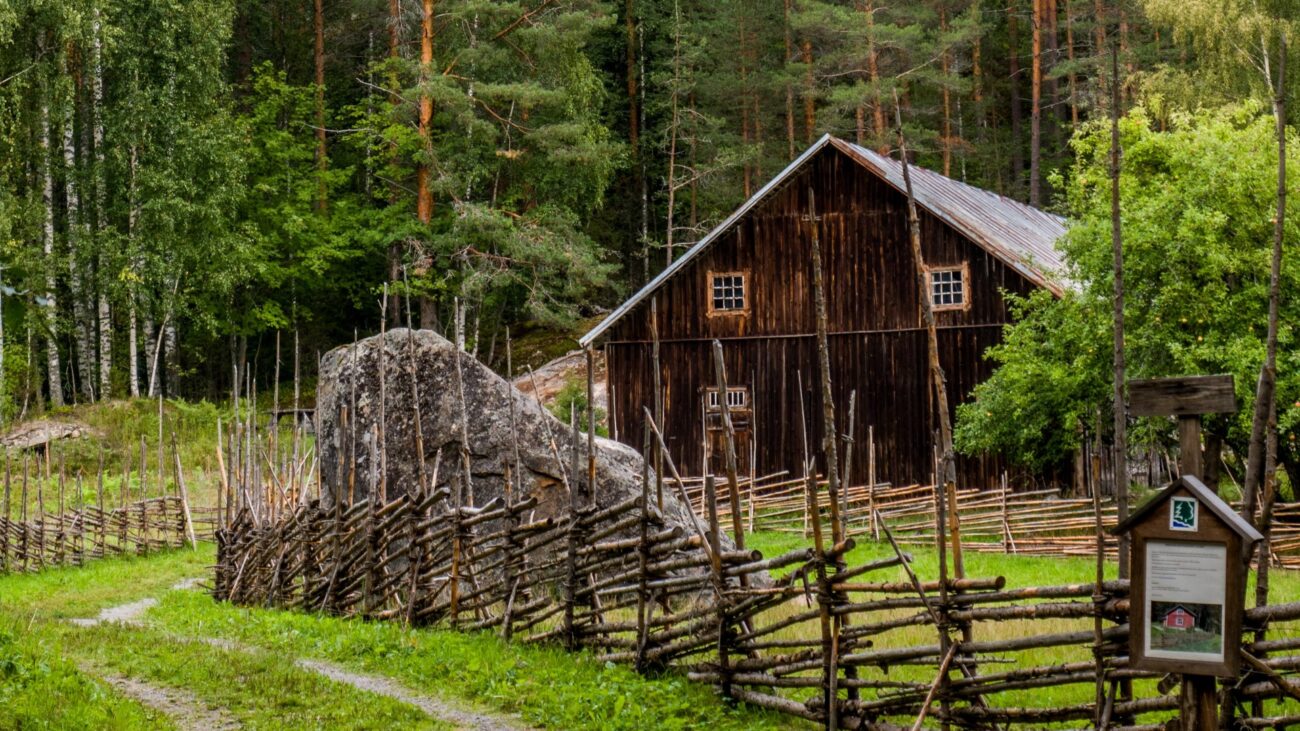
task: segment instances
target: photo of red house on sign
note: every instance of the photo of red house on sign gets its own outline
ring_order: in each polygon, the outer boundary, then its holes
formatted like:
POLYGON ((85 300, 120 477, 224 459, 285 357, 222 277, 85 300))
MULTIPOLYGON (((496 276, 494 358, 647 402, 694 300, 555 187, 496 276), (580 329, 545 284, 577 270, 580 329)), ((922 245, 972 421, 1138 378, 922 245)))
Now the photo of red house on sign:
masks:
POLYGON ((1195 616, 1181 605, 1176 605, 1167 612, 1164 618, 1164 627, 1171 629, 1187 630, 1195 627, 1195 616))
POLYGON ((1194 654, 1221 655, 1223 646, 1222 605, 1184 601, 1174 602, 1152 601, 1149 637, 1149 652, 1154 655, 1184 656, 1194 654))

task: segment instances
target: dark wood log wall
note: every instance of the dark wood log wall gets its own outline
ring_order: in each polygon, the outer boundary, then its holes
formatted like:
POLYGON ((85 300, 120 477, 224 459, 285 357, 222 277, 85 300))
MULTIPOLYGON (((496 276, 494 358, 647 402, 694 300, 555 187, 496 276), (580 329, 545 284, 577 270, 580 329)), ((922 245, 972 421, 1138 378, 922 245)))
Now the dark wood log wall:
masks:
MULTIPOLYGON (((809 186, 815 189, 827 289, 833 388, 841 428, 845 428, 850 391, 857 389, 857 455, 851 480, 866 480, 865 427, 875 426, 879 478, 898 484, 930 480, 935 421, 925 368, 926 348, 907 233, 905 196, 829 145, 784 186, 755 208, 657 291, 666 426, 672 457, 686 474, 699 474, 703 458, 703 390, 713 384, 710 344, 715 337, 723 342, 730 384, 750 387, 758 472, 765 474, 785 468, 798 475, 803 461, 798 380, 801 373, 810 451, 820 452, 820 406, 807 215, 809 186), (746 272, 748 309, 745 315, 708 315, 709 272, 746 272)), ((953 407, 968 399, 973 388, 993 371, 982 353, 1001 338, 1001 325, 1010 319, 1001 290, 1027 294, 1035 285, 943 222, 921 210, 923 247, 929 267, 967 266, 967 309, 937 312, 941 354, 953 407)), ((605 345, 618 439, 631 445, 641 445, 641 408, 653 404, 650 352, 649 298, 607 331, 605 345)), ((960 459, 959 480, 966 486, 992 486, 1003 466, 995 459, 960 459)))

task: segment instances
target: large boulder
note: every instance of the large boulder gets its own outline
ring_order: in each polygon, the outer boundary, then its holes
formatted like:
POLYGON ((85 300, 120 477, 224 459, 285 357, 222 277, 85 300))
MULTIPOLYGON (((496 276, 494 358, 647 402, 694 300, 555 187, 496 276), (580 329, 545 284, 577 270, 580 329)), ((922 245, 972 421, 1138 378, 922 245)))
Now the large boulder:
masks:
MULTIPOLYGON (((322 479, 327 497, 350 488, 358 499, 378 487, 380 463, 386 464, 386 489, 389 497, 417 488, 420 479, 415 420, 418 399, 426 475, 463 496, 478 507, 505 494, 507 469, 515 473, 516 453, 521 474, 513 480, 519 492, 539 498, 536 518, 567 515, 571 503, 564 476, 571 469, 573 438, 572 430, 483 364, 432 331, 399 329, 330 351, 322 359, 317 395, 317 437, 322 479), (464 482, 462 439, 468 444, 470 480, 464 482), (381 408, 380 373, 386 394, 381 408), (381 440, 377 427, 382 415, 384 428, 381 440), (355 473, 348 456, 355 453, 355 473)), ((613 505, 641 493, 643 461, 638 451, 611 440, 596 438, 594 502, 600 506, 613 505)), ((694 532, 689 507, 665 493, 664 518, 671 525, 679 525, 688 535, 694 532)), ((579 436, 579 471, 575 485, 586 492, 586 434, 579 436)))

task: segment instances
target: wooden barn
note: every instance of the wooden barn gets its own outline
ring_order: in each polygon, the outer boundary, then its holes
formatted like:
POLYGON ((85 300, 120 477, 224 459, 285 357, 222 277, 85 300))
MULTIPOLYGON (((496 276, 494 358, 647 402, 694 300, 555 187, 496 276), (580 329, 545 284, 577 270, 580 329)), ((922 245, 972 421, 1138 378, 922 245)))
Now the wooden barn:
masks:
MULTIPOLYGON (((902 484, 930 481, 937 419, 927 378, 927 337, 921 320, 914 261, 909 241, 901 163, 848 142, 825 135, 731 215, 579 341, 605 350, 612 436, 638 448, 642 443, 644 407, 654 408, 652 308, 657 322, 665 433, 672 458, 685 475, 718 470, 722 436, 711 350, 715 338, 722 343, 739 459, 743 472, 801 474, 805 450, 801 419, 806 418, 808 451, 819 453, 822 396, 818 374, 810 223, 816 224, 825 274, 832 384, 839 430, 847 431, 850 394, 856 391, 854 484, 867 480, 866 435, 874 430, 878 480, 902 484), (815 198, 815 217, 811 217, 810 194, 815 198)), ((1039 287, 1061 294, 1061 256, 1054 245, 1066 230, 1062 218, 913 165, 911 172, 950 403, 954 410, 993 369, 983 356, 1010 317, 1002 291, 1026 294, 1039 287)), ((958 484, 975 487, 994 485, 1003 467, 995 458, 960 458, 958 484)))

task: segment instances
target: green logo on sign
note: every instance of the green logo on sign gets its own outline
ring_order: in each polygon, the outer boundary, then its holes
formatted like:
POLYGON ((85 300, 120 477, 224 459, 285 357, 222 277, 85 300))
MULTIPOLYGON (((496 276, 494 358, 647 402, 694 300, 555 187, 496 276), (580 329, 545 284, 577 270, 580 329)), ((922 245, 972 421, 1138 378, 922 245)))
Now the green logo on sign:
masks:
POLYGON ((1193 498, 1175 497, 1171 499, 1170 510, 1170 528, 1174 530, 1191 531, 1197 530, 1198 502, 1193 498))

